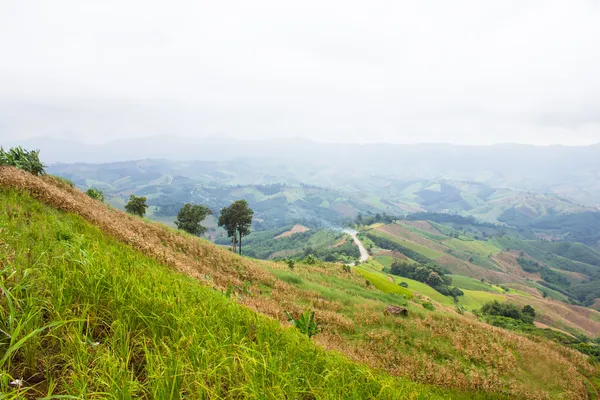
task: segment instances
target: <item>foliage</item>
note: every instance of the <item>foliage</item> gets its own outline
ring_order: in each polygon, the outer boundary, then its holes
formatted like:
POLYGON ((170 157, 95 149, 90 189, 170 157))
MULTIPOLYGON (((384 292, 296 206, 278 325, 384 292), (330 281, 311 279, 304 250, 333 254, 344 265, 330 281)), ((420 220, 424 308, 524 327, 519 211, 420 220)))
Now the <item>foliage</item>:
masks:
POLYGON ((307 254, 309 255, 305 256, 303 262, 308 265, 314 265, 318 263, 319 261, 315 256, 311 254, 307 254))
POLYGON ((102 202, 104 202, 104 196, 103 191, 100 190, 94 187, 90 187, 92 188, 87 189, 86 194, 90 197, 96 200, 98 200, 102 202))
POLYGON ((289 312, 286 312, 289 321, 294 326, 301 332, 306 335, 310 338, 316 334, 320 332, 320 330, 316 322, 315 317, 315 312, 307 308, 296 320, 289 312))
POLYGON ((390 239, 374 234, 370 232, 366 232, 366 236, 374 243, 379 247, 385 249, 399 252, 403 254, 413 260, 422 264, 432 264, 433 261, 419 253, 413 250, 399 244, 390 239))
POLYGON ((294 270, 295 266, 295 261, 292 259, 285 259, 284 261, 287 265, 290 270, 294 270))
POLYGON ((435 309, 434 305, 430 302, 425 302, 423 303, 422 304, 423 308, 427 309, 431 311, 434 311, 435 309))
POLYGON ((175 224, 179 228, 193 235, 201 236, 207 229, 200 223, 209 215, 213 213, 208 207, 187 203, 179 210, 175 224))
POLYGON ((449 287, 452 283, 452 278, 446 274, 446 270, 435 264, 431 264, 423 265, 415 263, 411 263, 395 260, 389 270, 391 274, 419 281, 425 283, 444 295, 456 298, 465 294, 458 287, 449 287))
POLYGON ((399 285, 400 286, 406 288, 410 287, 409 286, 408 283, 403 281, 404 282, 400 282, 399 285))
POLYGON ((393 223, 396 219, 396 217, 391 216, 385 213, 381 213, 369 214, 366 215, 359 212, 355 220, 356 225, 371 225, 375 223, 393 223))
POLYGON ((129 199, 129 202, 125 205, 125 209, 128 213, 142 217, 145 215, 148 206, 146 203, 146 197, 138 197, 132 194, 129 199))
POLYGON ((541 267, 539 263, 533 260, 527 259, 522 256, 521 256, 517 258, 518 265, 519 264, 524 271, 532 273, 539 272, 542 267, 541 267))
POLYGON ((0 146, 0 166, 12 166, 26 171, 36 176, 45 175, 45 170, 46 166, 39 160, 39 150, 26 150, 19 146, 18 147, 10 148, 7 152, 0 146))
POLYGON ((239 250, 239 254, 242 254, 242 238, 250 233, 250 229, 252 222, 254 211, 248 207, 248 204, 246 200, 237 200, 228 207, 222 208, 218 222, 218 225, 226 230, 228 237, 233 238, 237 235, 238 239, 237 242, 239 250))
POLYGON ((521 310, 514 304, 506 302, 504 303, 494 300, 483 305, 480 311, 482 315, 499 316, 519 320, 527 324, 533 324, 535 316, 535 311, 533 307, 527 305, 521 310))

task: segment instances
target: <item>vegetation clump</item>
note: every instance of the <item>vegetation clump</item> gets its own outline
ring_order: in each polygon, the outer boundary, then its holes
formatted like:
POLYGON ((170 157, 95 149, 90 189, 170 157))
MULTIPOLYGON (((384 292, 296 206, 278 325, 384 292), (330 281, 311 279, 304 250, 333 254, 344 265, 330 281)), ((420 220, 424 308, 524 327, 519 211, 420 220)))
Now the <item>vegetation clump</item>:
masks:
POLYGON ((0 166, 12 166, 26 171, 36 176, 45 175, 45 165, 39 160, 39 150, 26 150, 19 146, 11 148, 7 151, 0 147, 0 166))
POLYGON ((320 332, 320 330, 316 322, 315 317, 315 312, 307 308, 297 319, 293 317, 291 313, 286 312, 289 322, 294 326, 301 332, 306 335, 310 338, 320 332))
POLYGON ((480 310, 481 314, 488 316, 496 316, 509 318, 521 321, 527 324, 533 324, 536 313, 534 308, 529 305, 524 306, 523 309, 519 309, 516 305, 506 302, 502 303, 496 300, 494 300, 483 305, 480 310))
POLYGON ((464 295, 463 291, 456 287, 451 287, 452 282, 452 278, 445 274, 446 271, 439 266, 430 264, 424 265, 413 263, 403 262, 395 260, 392 264, 389 270, 391 274, 419 281, 425 283, 444 295, 451 296, 454 298, 464 295))
POLYGON ((86 194, 90 197, 96 200, 98 200, 102 202, 104 202, 104 192, 94 187, 91 188, 87 189, 86 194))

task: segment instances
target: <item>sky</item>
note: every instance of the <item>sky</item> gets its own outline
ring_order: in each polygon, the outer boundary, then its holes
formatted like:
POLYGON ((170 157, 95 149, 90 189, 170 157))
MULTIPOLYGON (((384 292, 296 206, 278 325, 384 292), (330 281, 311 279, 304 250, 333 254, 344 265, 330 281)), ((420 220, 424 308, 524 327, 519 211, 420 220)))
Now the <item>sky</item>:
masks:
POLYGON ((120 139, 164 135, 200 137, 222 135, 243 139, 296 137, 329 142, 359 142, 487 144, 508 143, 583 145, 600 142, 600 2, 595 0, 485 1, 476 0, 370 1, 335 0, 163 1, 0 0, 0 143, 44 136, 97 143, 120 139))

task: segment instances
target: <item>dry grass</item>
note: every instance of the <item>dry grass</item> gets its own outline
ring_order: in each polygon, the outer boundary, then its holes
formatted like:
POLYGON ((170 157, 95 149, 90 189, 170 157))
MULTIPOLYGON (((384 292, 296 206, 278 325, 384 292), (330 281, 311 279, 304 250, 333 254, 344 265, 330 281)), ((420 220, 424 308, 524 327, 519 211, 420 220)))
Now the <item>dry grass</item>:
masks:
MULTIPOLYGON (((461 389, 494 392, 529 399, 564 398, 573 399, 588 399, 584 374, 590 376, 598 373, 582 355, 543 339, 533 340, 477 321, 436 304, 437 312, 427 312, 418 304, 409 304, 410 315, 407 319, 384 316, 381 311, 386 304, 376 299, 359 299, 350 307, 327 297, 317 290, 309 290, 278 280, 271 271, 287 269, 283 264, 251 260, 234 254, 205 241, 157 224, 115 210, 90 198, 80 191, 61 184, 49 177, 38 178, 13 168, 1 167, 0 172, 0 186, 27 191, 41 202, 61 210, 79 215, 113 237, 178 270, 220 290, 250 282, 253 295, 240 297, 239 302, 257 311, 286 323, 283 311, 300 312, 309 304, 317 311, 318 322, 325 329, 315 338, 324 348, 341 352, 351 359, 419 381, 461 389)), ((354 287, 365 284, 363 279, 353 275, 344 274, 339 266, 303 266, 293 272, 300 277, 322 276, 343 279, 354 287)))
POLYGON ((310 229, 302 225, 296 224, 289 230, 275 237, 275 239, 292 236, 293 235, 297 233, 301 233, 309 231, 310 229))

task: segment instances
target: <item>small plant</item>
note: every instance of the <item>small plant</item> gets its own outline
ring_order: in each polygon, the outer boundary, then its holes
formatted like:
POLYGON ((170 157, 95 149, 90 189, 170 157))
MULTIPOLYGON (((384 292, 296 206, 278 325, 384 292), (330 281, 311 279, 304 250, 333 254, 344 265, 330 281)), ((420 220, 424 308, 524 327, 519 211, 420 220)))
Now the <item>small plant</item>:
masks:
POLYGON ((365 283, 366 287, 369 288, 371 287, 372 283, 367 279, 366 278, 365 283))
POLYGON ((295 266, 295 261, 291 259, 286 259, 284 260, 290 270, 294 270, 295 266))
POLYGON ((435 309, 434 305, 430 302, 425 302, 421 305, 426 309, 427 309, 431 311, 434 311, 435 309))
POLYGON ((408 288, 409 286, 407 282, 402 281, 402 283, 401 281, 398 285, 405 288, 408 288))
POLYGON ((315 313, 313 310, 312 313, 308 307, 296 320, 290 313, 286 311, 286 314, 288 318, 288 321, 304 334, 305 334, 310 338, 321 331, 317 324, 315 318, 315 313))
POLYGON ((311 254, 308 254, 304 259, 304 263, 308 265, 314 265, 318 263, 319 261, 316 257, 311 254))
POLYGON ((98 200, 102 202, 104 202, 104 196, 103 191, 100 190, 94 187, 90 188, 86 191, 86 193, 87 195, 93 199, 98 200))
POLYGON ((0 166, 12 166, 26 171, 36 176, 45 175, 45 165, 39 160, 39 150, 25 150, 19 146, 6 151, 0 146, 0 166))
POLYGON ((464 315, 466 308, 461 304, 456 304, 455 308, 456 308, 457 313, 461 314, 459 315, 464 315))
POLYGON ((347 273, 351 273, 351 266, 349 265, 343 265, 343 271, 347 273))

